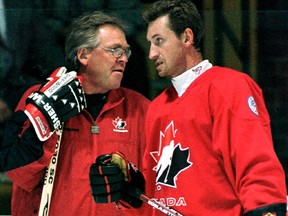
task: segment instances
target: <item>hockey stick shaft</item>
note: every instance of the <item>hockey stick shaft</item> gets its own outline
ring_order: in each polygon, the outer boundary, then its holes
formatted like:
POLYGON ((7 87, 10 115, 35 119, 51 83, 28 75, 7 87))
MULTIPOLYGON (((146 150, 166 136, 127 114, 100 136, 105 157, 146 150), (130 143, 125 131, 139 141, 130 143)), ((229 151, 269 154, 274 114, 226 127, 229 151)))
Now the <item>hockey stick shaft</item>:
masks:
MULTIPOLYGON (((44 181, 40 205, 39 209, 38 216, 48 216, 49 212, 52 195, 53 188, 57 165, 60 146, 62 135, 62 130, 57 130, 56 133, 58 137, 56 145, 55 152, 50 161, 49 165, 46 170, 44 181)), ((62 127, 63 129, 63 124, 62 127)))
POLYGON ((142 194, 141 193, 140 199, 144 202, 155 208, 160 211, 166 214, 166 215, 173 216, 183 216, 183 215, 173 209, 170 208, 159 202, 158 202, 154 199, 148 198, 146 195, 142 194))
POLYGON ((165 214, 169 216, 183 216, 182 214, 171 208, 170 208, 162 203, 157 201, 155 200, 157 199, 147 197, 144 193, 135 187, 129 187, 127 191, 130 195, 141 200, 154 208, 155 208, 165 214))

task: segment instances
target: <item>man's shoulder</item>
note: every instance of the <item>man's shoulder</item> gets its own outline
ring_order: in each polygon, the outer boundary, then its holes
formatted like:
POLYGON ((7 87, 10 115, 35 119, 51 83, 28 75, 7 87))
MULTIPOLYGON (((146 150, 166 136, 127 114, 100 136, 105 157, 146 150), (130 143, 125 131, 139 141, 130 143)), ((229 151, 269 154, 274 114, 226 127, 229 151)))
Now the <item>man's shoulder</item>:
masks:
POLYGON ((249 75, 243 72, 239 71, 238 70, 226 67, 215 66, 210 69, 213 73, 221 78, 225 77, 230 78, 234 78, 245 77, 249 76, 249 75))
MULTIPOLYGON (((211 84, 213 84, 220 87, 226 87, 231 85, 231 87, 235 86, 234 87, 243 85, 249 83, 255 83, 255 82, 251 76, 250 78, 250 75, 240 71, 231 68, 215 66, 214 67, 210 69, 210 72, 211 84), (222 84, 225 83, 225 85, 222 84)), ((207 74, 209 77, 208 73, 207 74)))

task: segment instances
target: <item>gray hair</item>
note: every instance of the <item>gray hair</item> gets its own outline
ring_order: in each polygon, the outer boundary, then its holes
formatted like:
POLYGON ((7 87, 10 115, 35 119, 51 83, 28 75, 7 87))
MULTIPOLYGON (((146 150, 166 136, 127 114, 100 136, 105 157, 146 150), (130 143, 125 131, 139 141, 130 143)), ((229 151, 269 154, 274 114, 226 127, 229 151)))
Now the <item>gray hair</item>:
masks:
POLYGON ((112 16, 102 12, 96 11, 82 16, 76 19, 69 28, 69 32, 65 42, 65 49, 66 61, 68 70, 73 70, 77 71, 79 69, 80 63, 77 57, 78 50, 84 48, 88 49, 92 49, 96 47, 100 41, 98 33, 101 26, 106 25, 112 25, 120 29, 125 33, 126 27, 116 16, 112 16))

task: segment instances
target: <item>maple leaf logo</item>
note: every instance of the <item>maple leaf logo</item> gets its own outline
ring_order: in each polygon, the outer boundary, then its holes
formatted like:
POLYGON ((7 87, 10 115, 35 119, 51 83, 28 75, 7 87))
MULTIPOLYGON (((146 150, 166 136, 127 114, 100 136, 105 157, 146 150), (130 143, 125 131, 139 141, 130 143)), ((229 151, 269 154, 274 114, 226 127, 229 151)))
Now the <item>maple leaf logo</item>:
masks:
POLYGON ((127 125, 126 121, 121 118, 119 116, 113 120, 112 119, 112 123, 114 127, 113 131, 116 132, 123 132, 125 133, 129 131, 126 129, 125 128, 127 125))
POLYGON ((151 155, 157 164, 153 169, 156 173, 156 180, 157 184, 161 184, 172 187, 177 187, 176 183, 177 177, 180 173, 190 167, 193 164, 189 161, 190 153, 188 148, 182 149, 180 143, 175 144, 174 140, 176 135, 177 130, 174 130, 174 122, 172 121, 166 128, 164 132, 160 131, 160 136, 159 147, 158 151, 150 152, 151 155))
POLYGON ((122 118, 118 117, 116 118, 114 119, 116 120, 112 120, 112 124, 113 124, 115 128, 120 129, 124 129, 127 124, 126 125, 126 121, 123 121, 122 118))

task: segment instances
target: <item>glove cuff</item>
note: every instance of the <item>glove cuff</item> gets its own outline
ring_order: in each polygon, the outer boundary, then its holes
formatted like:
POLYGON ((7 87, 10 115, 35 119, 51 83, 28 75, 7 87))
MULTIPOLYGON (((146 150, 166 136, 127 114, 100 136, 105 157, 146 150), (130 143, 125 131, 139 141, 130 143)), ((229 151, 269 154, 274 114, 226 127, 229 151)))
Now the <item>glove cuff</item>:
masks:
POLYGON ((122 193, 121 203, 126 206, 131 206, 135 208, 139 208, 142 206, 143 202, 144 201, 140 200, 139 192, 138 192, 140 189, 141 193, 144 193, 145 191, 145 180, 143 174, 138 170, 134 164, 130 163, 129 164, 129 180, 130 181, 126 182, 124 189, 122 193))

